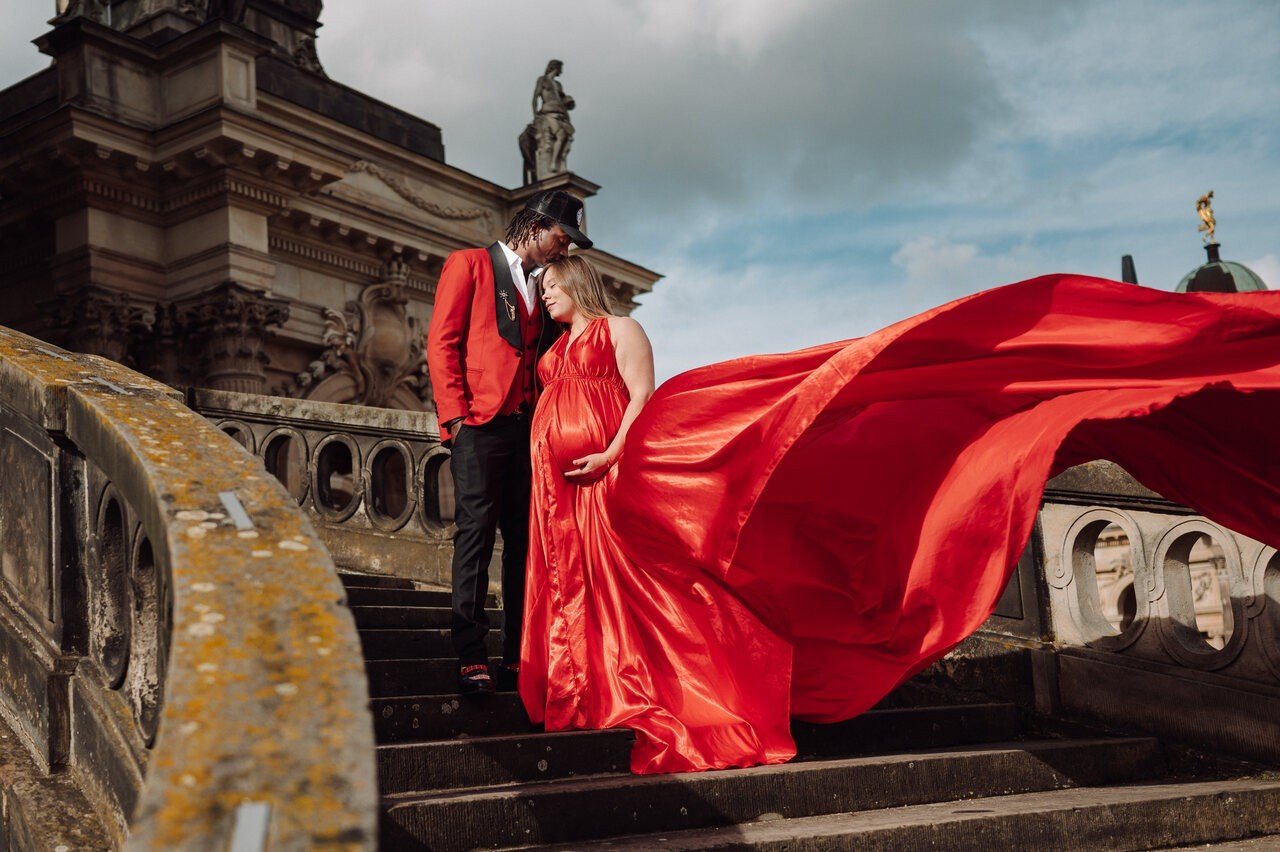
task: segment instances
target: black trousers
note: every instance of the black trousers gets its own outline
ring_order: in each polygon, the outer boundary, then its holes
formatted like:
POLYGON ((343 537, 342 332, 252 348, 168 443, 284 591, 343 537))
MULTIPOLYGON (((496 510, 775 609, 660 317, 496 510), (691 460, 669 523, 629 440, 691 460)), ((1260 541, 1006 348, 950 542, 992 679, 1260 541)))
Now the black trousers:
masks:
POLYGON ((481 426, 462 425, 453 440, 451 463, 456 499, 456 531, 452 564, 452 611, 451 628, 454 647, 462 666, 487 662, 485 638, 491 626, 484 607, 496 534, 500 529, 504 543, 501 581, 503 604, 503 662, 519 662, 524 599, 531 483, 530 426, 528 415, 500 416, 481 426))

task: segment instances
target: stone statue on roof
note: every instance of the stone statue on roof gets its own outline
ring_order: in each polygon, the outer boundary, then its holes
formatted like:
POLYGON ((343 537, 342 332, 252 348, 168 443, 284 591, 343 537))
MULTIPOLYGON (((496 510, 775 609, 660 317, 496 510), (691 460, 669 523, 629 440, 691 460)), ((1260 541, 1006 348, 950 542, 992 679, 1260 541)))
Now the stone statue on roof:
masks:
POLYGON ((548 64, 545 72, 536 82, 532 100, 533 120, 525 129, 519 141, 524 164, 524 184, 535 182, 567 171, 567 157, 573 139, 574 129, 568 114, 576 105, 573 98, 565 94, 562 85, 557 79, 563 70, 563 62, 554 58, 548 64))

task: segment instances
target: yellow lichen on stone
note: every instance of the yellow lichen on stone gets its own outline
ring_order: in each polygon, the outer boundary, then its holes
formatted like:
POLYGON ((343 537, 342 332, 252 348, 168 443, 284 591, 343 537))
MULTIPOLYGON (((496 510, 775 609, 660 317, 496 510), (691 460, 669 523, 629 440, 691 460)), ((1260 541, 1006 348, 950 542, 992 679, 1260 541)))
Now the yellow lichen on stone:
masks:
MULTIPOLYGON (((358 640, 330 558, 294 499, 241 446, 179 403, 173 390, 105 360, 61 352, 9 329, 0 329, 0 384, 17 413, 52 431, 63 432, 109 479, 139 517, 172 593, 172 631, 160 728, 145 766, 145 780, 129 842, 138 848, 224 849, 236 806, 247 799, 272 803, 272 849, 335 848, 334 838, 348 838, 347 848, 374 848, 376 799, 371 720, 358 640), (255 530, 237 530, 227 521, 217 494, 233 490, 255 524, 255 530), (261 535, 278 544, 269 550, 256 541, 261 535)), ((117 723, 134 725, 131 715, 117 723)))

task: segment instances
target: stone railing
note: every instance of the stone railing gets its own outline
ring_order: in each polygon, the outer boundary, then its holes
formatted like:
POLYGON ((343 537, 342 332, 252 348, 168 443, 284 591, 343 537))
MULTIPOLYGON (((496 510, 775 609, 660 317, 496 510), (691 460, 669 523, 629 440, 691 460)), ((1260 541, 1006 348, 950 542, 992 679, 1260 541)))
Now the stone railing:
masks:
POLYGON ((230 849, 235 849, 374 848, 376 811, 372 729, 358 639, 331 561, 305 514, 251 455, 180 403, 172 390, 104 359, 71 354, 10 330, 0 328, 0 454, 8 485, 0 494, 0 671, 0 716, 17 734, 37 773, 67 782, 103 823, 97 827, 69 800, 20 801, 18 784, 6 781, 3 837, 15 827, 41 825, 40 848, 230 849))
POLYGON ((1111 462, 1100 461, 1070 469, 1048 483, 1032 541, 999 608, 978 635, 988 643, 1020 644, 1028 649, 1035 704, 1044 712, 1081 714, 1123 726, 1146 729, 1183 742, 1268 761, 1280 760, 1280 561, 1276 550, 1151 493, 1111 462))
POLYGON ((190 392, 190 406, 263 460, 264 467, 276 476, 311 517, 337 565, 366 573, 390 574, 442 585, 449 584, 453 517, 453 490, 448 450, 440 446, 437 421, 434 414, 197 389, 190 392))

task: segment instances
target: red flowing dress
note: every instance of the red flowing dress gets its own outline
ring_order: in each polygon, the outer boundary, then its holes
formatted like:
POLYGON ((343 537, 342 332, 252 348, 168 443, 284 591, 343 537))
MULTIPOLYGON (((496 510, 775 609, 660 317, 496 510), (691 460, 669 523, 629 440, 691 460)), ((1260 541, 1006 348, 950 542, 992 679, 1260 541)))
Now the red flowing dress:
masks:
POLYGON ((1273 435, 1280 418, 1280 293, 1176 294, 1080 276, 1054 275, 974 294, 859 339, 783 354, 744 358, 687 372, 664 383, 634 422, 619 463, 594 485, 574 485, 562 476, 573 459, 608 446, 627 403, 606 321, 595 321, 572 343, 563 337, 539 364, 545 391, 533 422, 534 484, 520 692, 530 716, 548 729, 628 727, 636 731, 633 772, 668 772, 784 761, 794 754, 788 719, 828 722, 854 717, 970 634, 989 616, 1030 534, 1046 479, 1069 466, 1097 458, 1112 459, 1149 487, 1255 539, 1280 544, 1280 450, 1273 435))

